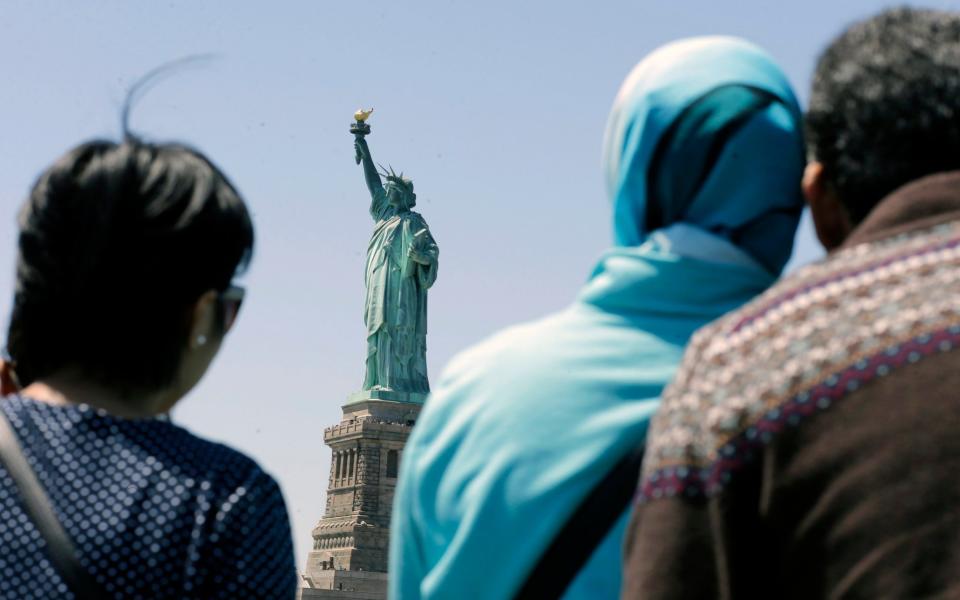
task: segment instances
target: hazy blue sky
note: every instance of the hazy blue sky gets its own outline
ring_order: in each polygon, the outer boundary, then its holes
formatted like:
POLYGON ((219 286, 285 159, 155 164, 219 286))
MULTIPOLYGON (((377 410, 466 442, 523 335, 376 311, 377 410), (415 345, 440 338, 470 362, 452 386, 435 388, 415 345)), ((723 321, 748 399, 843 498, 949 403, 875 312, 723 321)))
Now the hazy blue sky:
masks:
MULTIPOLYGON (((734 33, 760 43, 780 61, 805 102, 808 81, 818 50, 848 22, 884 7, 884 3, 861 0, 749 1, 532 2, 504 1, 356 2, 68 1, 0 0, 0 315, 9 314, 15 244, 14 215, 37 173, 68 148, 90 137, 118 138, 120 107, 129 84, 162 62, 193 53, 216 53, 220 58, 205 67, 189 69, 159 85, 135 108, 132 128, 152 139, 188 141, 205 151, 228 172, 253 209, 258 238, 255 260, 246 281, 249 296, 239 322, 207 378, 174 412, 175 420, 199 434, 224 441, 257 458, 281 483, 291 512, 300 569, 310 544, 310 530, 322 514, 329 456, 322 439, 323 428, 338 421, 343 400, 360 386, 365 348, 362 318, 364 255, 371 227, 362 173, 354 163, 349 123, 356 107, 374 105, 370 143, 375 159, 403 170, 416 181, 420 208, 441 247, 439 279, 430 296, 429 364, 434 377, 454 352, 504 326, 560 308, 569 302, 609 240, 609 213, 600 172, 600 147, 607 111, 623 77, 642 56, 664 42, 691 35, 734 33)), ((809 261, 820 253, 808 230, 802 234, 793 264, 809 261)), ((927 6, 956 7, 956 2, 934 1, 927 6)))

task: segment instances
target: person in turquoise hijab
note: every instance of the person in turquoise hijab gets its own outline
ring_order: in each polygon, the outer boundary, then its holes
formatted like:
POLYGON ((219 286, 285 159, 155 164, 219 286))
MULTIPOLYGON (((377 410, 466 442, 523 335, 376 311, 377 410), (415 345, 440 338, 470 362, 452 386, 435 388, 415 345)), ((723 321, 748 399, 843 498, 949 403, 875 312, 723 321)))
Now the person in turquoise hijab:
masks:
POLYGON ((623 84, 612 109, 604 145, 605 172, 614 212, 614 246, 604 256, 570 308, 535 322, 510 328, 453 359, 428 399, 404 451, 391 526, 389 589, 391 599, 436 598, 508 599, 528 590, 533 571, 562 582, 554 592, 564 598, 605 599, 619 596, 622 544, 630 502, 618 506, 592 542, 559 554, 554 546, 579 509, 575 530, 590 530, 593 516, 579 508, 625 457, 642 442, 662 389, 673 376, 685 345, 695 330, 760 294, 775 281, 790 255, 802 206, 800 182, 804 165, 801 113, 786 77, 766 53, 751 43, 726 36, 683 40, 661 47, 637 65, 623 84), (573 567, 552 555, 585 552, 573 567))

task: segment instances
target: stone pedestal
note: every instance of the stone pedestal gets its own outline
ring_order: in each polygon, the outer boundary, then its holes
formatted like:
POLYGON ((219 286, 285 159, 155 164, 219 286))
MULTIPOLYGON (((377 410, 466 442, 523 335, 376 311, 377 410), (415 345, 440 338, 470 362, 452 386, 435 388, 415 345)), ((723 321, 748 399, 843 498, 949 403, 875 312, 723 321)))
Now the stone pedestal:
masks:
POLYGON ((325 513, 313 531, 313 549, 308 556, 300 597, 305 600, 311 598, 352 598, 358 600, 386 599, 387 566, 391 510, 401 454, 424 399, 424 395, 381 391, 370 391, 351 395, 344 407, 341 423, 324 429, 324 441, 333 451, 328 485, 325 513))

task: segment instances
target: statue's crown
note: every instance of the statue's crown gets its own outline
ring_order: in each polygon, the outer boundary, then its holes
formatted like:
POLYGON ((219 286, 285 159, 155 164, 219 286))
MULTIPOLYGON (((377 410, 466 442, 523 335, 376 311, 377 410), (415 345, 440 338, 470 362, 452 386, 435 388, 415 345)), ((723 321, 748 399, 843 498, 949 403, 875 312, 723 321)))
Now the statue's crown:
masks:
POLYGON ((411 179, 404 177, 403 173, 397 174, 392 168, 392 166, 385 168, 380 164, 381 174, 388 182, 390 182, 401 185, 403 187, 408 191, 413 192, 413 183, 411 179))

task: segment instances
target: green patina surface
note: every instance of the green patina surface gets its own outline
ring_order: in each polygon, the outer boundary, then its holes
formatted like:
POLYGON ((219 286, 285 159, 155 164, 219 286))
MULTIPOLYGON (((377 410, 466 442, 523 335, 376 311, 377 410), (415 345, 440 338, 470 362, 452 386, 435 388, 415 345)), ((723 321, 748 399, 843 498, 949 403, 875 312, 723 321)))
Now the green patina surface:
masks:
POLYGON ((370 212, 375 224, 368 248, 365 273, 366 293, 364 316, 367 332, 366 371, 362 388, 363 392, 393 392, 402 401, 421 403, 429 388, 426 359, 427 309, 427 292, 436 280, 438 267, 438 247, 423 217, 412 209, 417 201, 412 181, 391 171, 383 173, 385 184, 375 166, 365 139, 366 132, 354 131, 356 149, 372 199, 370 212))

